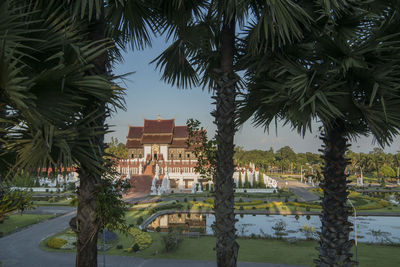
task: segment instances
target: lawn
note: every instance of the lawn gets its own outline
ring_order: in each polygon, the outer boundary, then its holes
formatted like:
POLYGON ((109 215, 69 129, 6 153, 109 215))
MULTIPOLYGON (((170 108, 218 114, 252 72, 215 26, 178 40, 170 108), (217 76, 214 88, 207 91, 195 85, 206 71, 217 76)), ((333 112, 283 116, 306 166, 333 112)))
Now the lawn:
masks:
MULTIPOLYGON (((299 241, 296 243, 290 243, 283 240, 237 238, 240 247, 238 260, 248 262, 260 262, 280 264, 288 264, 313 266, 313 260, 317 258, 318 251, 315 249, 318 245, 316 241, 299 241), (281 257, 284 255, 290 255, 290 257, 281 257)), ((215 252, 213 249, 215 245, 215 238, 211 236, 207 236, 198 238, 184 238, 177 251, 169 253, 163 253, 162 235, 166 233, 149 233, 152 237, 153 241, 152 245, 147 249, 136 253, 130 253, 126 252, 122 249, 117 249, 115 246, 107 251, 107 255, 133 256, 145 258, 163 258, 178 259, 201 260, 215 260, 215 252)), ((390 266, 400 266, 400 259, 397 255, 400 248, 399 246, 376 245, 359 243, 358 248, 358 259, 361 267, 390 266)), ((130 236, 120 235, 116 243, 121 245, 125 248, 132 246, 133 239, 130 236)), ((61 251, 58 250, 46 248, 44 240, 39 247, 48 251, 61 251)))
MULTIPOLYGON (((240 247, 238 260, 248 262, 260 262, 280 264, 314 265, 312 260, 317 258, 317 250, 315 249, 318 245, 316 241, 300 241, 297 243, 288 243, 287 241, 263 239, 243 239, 239 238, 238 241, 240 247), (284 255, 290 255, 290 257, 281 257, 284 255)), ((215 252, 213 248, 215 245, 215 238, 210 236, 198 238, 184 238, 182 243, 177 251, 172 253, 163 253, 163 247, 161 239, 162 234, 156 233, 150 233, 153 238, 153 243, 151 247, 143 251, 133 254, 138 257, 149 258, 165 258, 182 259, 205 260, 215 260, 215 252)), ((372 267, 379 266, 400 266, 400 258, 396 256, 400 248, 397 246, 390 246, 363 244, 359 244, 358 251, 359 266, 372 267)), ((129 253, 113 248, 107 253, 114 255, 130 255, 129 253)), ((121 240, 117 243, 124 245, 125 240, 121 240)))
MULTIPOLYGON (((318 251, 315 249, 318 245, 316 241, 300 241, 293 243, 284 240, 237 238, 240 247, 239 254, 239 261, 256 262, 263 262, 281 264, 287 264, 306 265, 313 266, 313 260, 317 258, 318 251), (282 255, 290 255, 290 257, 282 257, 282 255)), ((215 245, 215 238, 211 236, 206 236, 198 238, 190 238, 184 237, 182 242, 178 250, 172 253, 164 253, 163 247, 162 237, 166 233, 159 233, 149 232, 153 240, 152 245, 148 248, 142 251, 135 253, 129 253, 124 251, 124 249, 130 247, 134 241, 130 235, 126 235, 122 233, 118 233, 118 239, 113 247, 106 252, 109 255, 133 256, 147 258, 160 258, 204 260, 215 260, 215 252, 213 249, 215 245), (117 245, 122 245, 122 249, 117 249, 117 245)), ((360 262, 360 266, 400 266, 400 258, 396 256, 400 248, 399 246, 375 245, 360 243, 358 247, 358 258, 360 262)), ((140 216, 144 219, 149 216, 148 211, 131 211, 126 214, 127 223, 137 225, 136 221, 140 216)), ((61 251, 47 248, 44 239, 39 246, 46 251, 61 251)), ((72 249, 64 252, 73 252, 72 249)))
POLYGON ((71 199, 63 199, 61 200, 52 202, 50 201, 39 200, 33 201, 34 206, 35 205, 46 206, 69 206, 71 201, 71 199))
POLYGON ((50 218, 54 217, 54 215, 48 215, 26 214, 22 214, 24 215, 17 214, 16 214, 9 215, 9 218, 5 219, 3 223, 1 224, 0 225, 0 232, 3 232, 4 235, 13 231, 17 228, 19 229, 36 223, 50 218))

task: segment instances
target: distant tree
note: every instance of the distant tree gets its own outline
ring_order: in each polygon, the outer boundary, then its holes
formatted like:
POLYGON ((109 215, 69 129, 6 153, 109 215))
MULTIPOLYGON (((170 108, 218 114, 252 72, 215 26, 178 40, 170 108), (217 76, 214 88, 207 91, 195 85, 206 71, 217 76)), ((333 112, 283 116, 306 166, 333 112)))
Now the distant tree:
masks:
POLYGON ((128 158, 128 150, 123 143, 120 143, 117 138, 111 137, 111 142, 109 143, 107 143, 107 147, 105 150, 105 154, 107 158, 111 158, 126 159, 128 158))

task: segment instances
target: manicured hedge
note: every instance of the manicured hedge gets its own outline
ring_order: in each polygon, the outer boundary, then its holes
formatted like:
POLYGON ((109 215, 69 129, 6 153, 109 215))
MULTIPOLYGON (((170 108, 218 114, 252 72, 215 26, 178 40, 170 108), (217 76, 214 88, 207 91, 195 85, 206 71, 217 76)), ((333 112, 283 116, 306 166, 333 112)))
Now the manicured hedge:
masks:
POLYGON ((51 248, 58 249, 59 249, 64 245, 68 242, 67 241, 63 239, 54 237, 50 239, 47 242, 47 246, 51 248))
POLYGON ((135 243, 139 248, 139 250, 142 250, 149 247, 151 245, 152 241, 152 239, 150 235, 146 232, 144 232, 140 230, 137 228, 129 228, 128 233, 134 238, 134 242, 132 244, 130 248, 125 249, 126 252, 130 252, 134 251, 135 243))
POLYGON ((250 202, 238 202, 234 204, 237 206, 251 206, 258 205, 263 203, 263 200, 253 200, 250 202))

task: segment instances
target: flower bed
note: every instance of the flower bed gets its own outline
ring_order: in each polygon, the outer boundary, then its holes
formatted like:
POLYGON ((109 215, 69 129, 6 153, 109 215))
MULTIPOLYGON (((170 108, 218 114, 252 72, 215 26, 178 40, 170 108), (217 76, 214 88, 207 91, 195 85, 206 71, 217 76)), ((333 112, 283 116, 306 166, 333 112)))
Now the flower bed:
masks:
POLYGON ((61 247, 67 243, 67 241, 66 240, 61 238, 54 237, 50 239, 46 243, 48 247, 56 249, 60 249, 61 247))

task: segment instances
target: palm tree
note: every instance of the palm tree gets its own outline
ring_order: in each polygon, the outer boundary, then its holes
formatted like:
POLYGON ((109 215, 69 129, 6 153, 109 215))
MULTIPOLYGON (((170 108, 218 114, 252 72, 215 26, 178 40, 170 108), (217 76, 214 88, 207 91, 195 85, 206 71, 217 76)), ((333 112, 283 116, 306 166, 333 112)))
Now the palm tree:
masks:
MULTIPOLYGON (((150 44, 150 37, 148 29, 152 29, 152 24, 153 16, 149 5, 143 0, 130 1, 126 0, 103 1, 93 0, 69 0, 65 5, 66 8, 70 8, 72 17, 80 17, 80 21, 85 21, 88 25, 89 30, 88 39, 94 42, 104 43, 106 38, 111 39, 113 44, 107 54, 100 54, 91 61, 94 66, 92 72, 96 75, 108 76, 113 62, 120 59, 120 49, 125 50, 126 46, 130 44, 132 48, 142 48, 150 44)), ((101 223, 101 219, 98 215, 99 203, 97 198, 101 184, 101 178, 105 172, 104 168, 99 168, 97 172, 93 172, 82 162, 78 170, 80 178, 80 185, 78 193, 78 198, 79 202, 77 216, 71 220, 70 224, 78 234, 77 247, 76 266, 97 266, 97 236, 101 223)), ((105 147, 104 142, 104 135, 107 130, 105 120, 109 113, 110 109, 105 102, 93 101, 82 113, 92 118, 90 125, 95 128, 101 133, 86 141, 92 143, 96 146, 95 155, 99 162, 103 163, 103 156, 105 147)))
POLYGON ((73 18, 67 6, 59 5, 58 1, 24 1, 10 0, 2 3, 2 18, 4 23, 0 26, 0 34, 2 41, 0 66, 2 70, 1 83, 1 100, 4 116, 1 121, 5 123, 1 129, 3 135, 1 149, 7 152, 14 152, 16 156, 15 168, 37 169, 51 167, 56 170, 64 166, 80 166, 81 184, 79 191, 80 205, 78 209, 78 241, 77 266, 97 266, 97 232, 101 221, 96 214, 96 195, 98 191, 99 180, 105 169, 102 158, 102 145, 104 133, 108 130, 103 118, 115 108, 122 108, 120 88, 112 83, 112 76, 107 73, 98 71, 99 65, 107 63, 102 61, 107 50, 113 46, 109 41, 89 40, 86 36, 91 26, 73 18))
POLYGON ((199 86, 213 91, 216 108, 212 113, 217 127, 216 140, 218 145, 216 175, 214 180, 215 188, 215 222, 213 226, 216 234, 216 253, 218 266, 236 266, 239 245, 235 241, 235 227, 233 181, 234 164, 233 160, 234 150, 234 137, 236 129, 235 119, 236 109, 236 98, 240 84, 239 77, 235 72, 239 69, 235 61, 238 54, 237 40, 240 34, 236 33, 237 27, 243 29, 248 26, 250 32, 245 32, 254 44, 270 38, 274 39, 273 45, 278 46, 282 43, 289 42, 298 36, 302 25, 307 22, 301 9, 294 1, 286 0, 281 3, 248 0, 240 2, 232 1, 162 1, 161 8, 160 26, 161 32, 166 33, 168 37, 173 39, 173 43, 160 55, 154 61, 163 73, 164 80, 179 87, 188 88, 199 86), (169 8, 165 8, 170 2, 169 8), (257 18, 253 20, 251 16, 257 18))
POLYGON ((383 165, 385 162, 384 158, 384 154, 382 150, 377 148, 375 148, 373 152, 369 153, 367 158, 367 162, 370 168, 376 171, 376 177, 378 180, 378 182, 382 182, 382 178, 383 179, 381 175, 380 169, 383 165))
POLYGON ((372 134, 381 145, 389 144, 400 129, 400 116, 396 110, 400 100, 397 88, 400 84, 400 58, 396 28, 399 24, 399 18, 394 6, 387 5, 381 6, 373 2, 366 6, 358 5, 354 3, 345 3, 323 1, 307 9, 314 22, 310 31, 304 30, 304 39, 276 50, 266 49, 256 57, 249 56, 243 60, 254 67, 248 69, 249 92, 241 108, 241 123, 254 115, 254 123, 268 128, 272 121, 281 119, 303 134, 310 128, 312 121, 318 119, 322 124, 323 157, 325 164, 323 171, 324 179, 320 185, 324 192, 321 217, 322 224, 320 238, 319 259, 315 261, 318 266, 351 266, 355 264, 352 260, 350 250, 352 242, 349 238, 352 224, 348 222, 349 208, 346 204, 348 194, 345 170, 348 161, 344 156, 349 145, 348 141, 360 135, 372 134), (377 13, 371 15, 372 10, 377 13))

